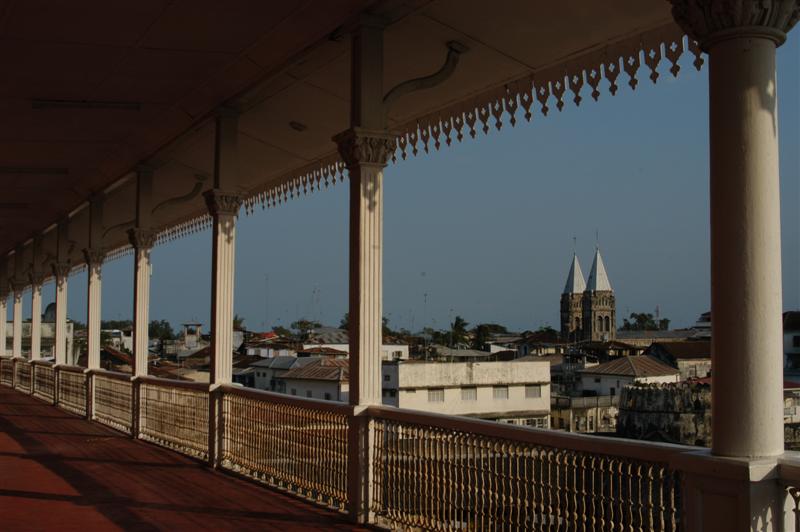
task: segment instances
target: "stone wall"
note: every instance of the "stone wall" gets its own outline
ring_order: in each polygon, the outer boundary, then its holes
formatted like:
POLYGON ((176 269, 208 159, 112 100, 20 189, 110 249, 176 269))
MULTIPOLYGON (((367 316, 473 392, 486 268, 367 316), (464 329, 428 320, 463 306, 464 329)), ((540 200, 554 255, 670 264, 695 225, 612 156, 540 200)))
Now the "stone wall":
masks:
POLYGON ((620 397, 617 435, 627 438, 704 446, 711 446, 711 397, 710 386, 702 384, 677 383, 679 384, 640 384, 628 386, 623 389, 620 397))

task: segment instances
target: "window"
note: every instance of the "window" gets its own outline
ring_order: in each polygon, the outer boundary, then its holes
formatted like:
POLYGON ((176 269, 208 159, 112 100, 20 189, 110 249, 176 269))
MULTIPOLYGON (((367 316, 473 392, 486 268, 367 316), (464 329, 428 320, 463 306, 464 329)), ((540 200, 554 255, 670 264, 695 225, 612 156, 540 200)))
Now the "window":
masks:
POLYGON ((610 319, 607 315, 605 318, 605 331, 610 331, 610 319))
POLYGON ((297 390, 293 388, 291 390, 291 395, 296 396, 297 394, 297 390))
POLYGON ((428 402, 444 402, 444 389, 439 388, 435 389, 428 389, 428 402))
POLYGON ((393 389, 390 389, 389 392, 389 396, 392 397, 396 397, 397 393, 397 391, 393 389))
POLYGON ((388 375, 384 375, 384 381, 388 382, 390 380, 390 376, 387 374, 388 375))
POLYGON ((329 393, 325 393, 324 395, 324 399, 327 400, 331 400, 331 394, 329 393))
POLYGON ((793 336, 793 347, 798 348, 800 348, 800 336, 796 335, 797 336, 793 336))
POLYGON ((595 383, 600 383, 601 381, 602 380, 598 377, 595 377, 594 380, 595 383))
POLYGON ((611 386, 609 395, 611 396, 615 396, 616 394, 616 388, 611 386))
POLYGON ((461 399, 464 401, 473 401, 477 400, 477 387, 465 387, 461 389, 461 399))
POLYGON ((508 399, 508 386, 493 386, 493 395, 494 399, 508 399))
POLYGON ((525 385, 525 398, 541 398, 541 385, 525 385))
POLYGON ((312 392, 311 390, 307 390, 306 393, 306 397, 308 398, 312 398, 312 392))

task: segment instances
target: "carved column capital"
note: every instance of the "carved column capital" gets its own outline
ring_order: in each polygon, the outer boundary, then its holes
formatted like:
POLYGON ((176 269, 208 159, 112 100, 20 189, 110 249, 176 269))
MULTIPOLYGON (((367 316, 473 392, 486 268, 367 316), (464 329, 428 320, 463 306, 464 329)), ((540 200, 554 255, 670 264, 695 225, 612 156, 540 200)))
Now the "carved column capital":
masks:
POLYGON ((227 191, 219 189, 212 189, 203 193, 210 214, 215 217, 222 215, 237 216, 243 200, 242 195, 237 192, 227 191))
POLYGON ((105 254, 103 250, 99 248, 85 248, 83 251, 87 266, 91 274, 95 270, 98 274, 105 258, 105 254))
POLYGON ((60 262, 56 261, 51 263, 51 267, 53 274, 58 282, 63 279, 67 278, 71 270, 71 264, 67 261, 60 262))
POLYGON ((44 271, 31 269, 29 273, 29 279, 31 284, 33 288, 39 287, 43 284, 45 277, 44 271))
POLYGON ((127 231, 129 241, 134 248, 138 250, 150 250, 154 245, 157 234, 155 231, 149 229, 137 228, 132 228, 127 231))
POLYGON ((779 46, 785 41, 787 32, 800 20, 800 0, 774 0, 766 1, 744 0, 669 0, 672 5, 672 16, 683 30, 700 44, 701 49, 707 52, 715 43, 732 38, 748 36, 771 39, 779 46))
POLYGON ((11 288, 13 295, 15 299, 21 299, 24 290, 27 284, 24 280, 18 278, 14 278, 9 280, 9 285, 11 288))
POLYGON ((362 128, 354 127, 334 136, 332 140, 337 144, 338 150, 347 167, 358 165, 371 165, 384 167, 396 149, 397 145, 397 134, 384 130, 370 130, 362 128))

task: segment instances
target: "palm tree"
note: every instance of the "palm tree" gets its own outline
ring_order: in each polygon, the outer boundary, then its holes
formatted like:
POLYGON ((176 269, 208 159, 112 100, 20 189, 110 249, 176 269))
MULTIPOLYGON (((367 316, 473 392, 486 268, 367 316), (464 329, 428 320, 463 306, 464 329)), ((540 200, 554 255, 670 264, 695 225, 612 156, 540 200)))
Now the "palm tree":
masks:
POLYGON ((467 328, 469 324, 461 316, 456 316, 453 322, 450 326, 450 346, 453 347, 460 343, 465 343, 467 340, 467 328))

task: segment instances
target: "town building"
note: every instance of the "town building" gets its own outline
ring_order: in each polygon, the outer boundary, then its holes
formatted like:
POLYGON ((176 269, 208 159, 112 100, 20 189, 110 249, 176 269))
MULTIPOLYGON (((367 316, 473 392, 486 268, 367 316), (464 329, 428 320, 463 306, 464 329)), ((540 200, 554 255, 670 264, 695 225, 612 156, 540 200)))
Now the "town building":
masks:
POLYGON ((592 433, 614 433, 616 429, 618 415, 619 395, 610 395, 600 396, 572 397, 568 396, 551 396, 551 428, 569 432, 592 433))
POLYGON ((258 389, 285 393, 284 383, 280 378, 291 370, 298 367, 302 367, 316 360, 317 359, 309 357, 299 358, 295 356, 275 356, 277 357, 267 358, 249 364, 254 370, 254 382, 253 386, 258 389))
MULTIPOLYGON (((302 345, 302 350, 307 350, 313 348, 330 348, 345 352, 349 352, 349 334, 347 330, 329 327, 322 327, 316 329, 309 334, 308 338, 302 345)), ((407 344, 393 343, 384 343, 381 347, 381 356, 383 361, 402 360, 409 360, 409 347, 407 344)))
POLYGON ((384 363, 382 371, 383 381, 383 403, 390 406, 452 415, 467 416, 514 424, 545 428, 549 428, 550 402, 550 362, 525 360, 502 362, 408 362, 384 363))
POLYGON ((688 340, 677 342, 655 342, 643 353, 679 370, 681 380, 708 377, 711 372, 711 340, 688 340))
POLYGON ((595 253, 588 281, 584 281, 583 275, 576 253, 573 257, 564 290, 561 296, 561 333, 563 339, 574 341, 608 341, 616 339, 616 306, 615 295, 609 279, 598 247, 595 253))
MULTIPOLYGON (((55 313, 56 307, 55 303, 50 303, 46 308, 41 320, 40 331, 40 348, 43 357, 48 358, 54 357, 55 335, 55 313)), ((72 320, 65 320, 65 343, 67 360, 71 363, 75 363, 74 342, 74 325, 72 320)), ((30 353, 32 336, 32 322, 26 321, 21 324, 22 332, 21 347, 22 353, 30 353)), ((5 329, 5 342, 3 354, 9 353, 13 338, 13 321, 7 321, 5 329)))
POLYGON ((277 378, 279 391, 294 396, 331 401, 348 402, 349 386, 349 361, 345 359, 323 357, 310 360, 307 364, 301 364, 285 372, 277 378))
POLYGON ((613 396, 619 394, 624 387, 635 383, 645 384, 656 383, 671 383, 680 381, 680 374, 678 370, 652 357, 646 356, 631 356, 617 359, 580 370, 581 388, 584 395, 613 396))
POLYGON ((788 311, 783 313, 783 337, 784 359, 784 366, 789 369, 800 370, 800 311, 788 311))

